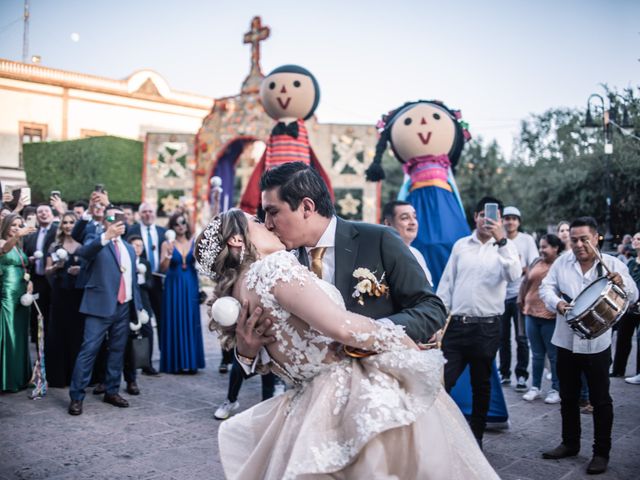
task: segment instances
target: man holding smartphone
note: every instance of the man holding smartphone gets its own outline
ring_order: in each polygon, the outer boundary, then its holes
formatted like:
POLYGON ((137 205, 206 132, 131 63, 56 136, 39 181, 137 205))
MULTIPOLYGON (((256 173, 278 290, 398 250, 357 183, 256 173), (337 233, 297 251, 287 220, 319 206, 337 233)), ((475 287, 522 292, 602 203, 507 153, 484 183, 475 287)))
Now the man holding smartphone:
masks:
POLYGON ((454 245, 436 293, 451 312, 451 320, 443 342, 442 350, 447 361, 444 372, 445 388, 449 393, 468 364, 469 365, 472 389, 472 411, 469 421, 471 429, 481 447, 490 400, 492 364, 500 344, 500 320, 503 314, 507 283, 516 279, 522 274, 517 248, 505 235, 502 224, 502 203, 493 197, 484 197, 476 206, 474 217, 476 228, 471 235, 460 239, 454 245))

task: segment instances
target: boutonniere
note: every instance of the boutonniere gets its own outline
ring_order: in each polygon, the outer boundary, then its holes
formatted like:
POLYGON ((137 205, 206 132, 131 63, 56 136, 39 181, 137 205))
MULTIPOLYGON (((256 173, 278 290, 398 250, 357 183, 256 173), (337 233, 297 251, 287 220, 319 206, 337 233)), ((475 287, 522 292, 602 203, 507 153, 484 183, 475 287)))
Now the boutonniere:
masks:
POLYGON ((364 299, 365 295, 379 297, 383 295, 388 296, 389 294, 389 287, 384 283, 385 273, 383 273, 379 280, 376 277, 369 269, 360 267, 355 270, 352 275, 358 280, 353 292, 352 297, 357 299, 357 300, 360 305, 364 305, 364 299))

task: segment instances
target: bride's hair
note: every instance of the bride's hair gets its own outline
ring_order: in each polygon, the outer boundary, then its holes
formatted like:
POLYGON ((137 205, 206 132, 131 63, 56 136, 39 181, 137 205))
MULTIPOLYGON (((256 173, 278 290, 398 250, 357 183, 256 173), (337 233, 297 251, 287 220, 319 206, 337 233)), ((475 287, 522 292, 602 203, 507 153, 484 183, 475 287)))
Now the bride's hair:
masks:
MULTIPOLYGON (((202 271, 215 280, 214 299, 231 295, 235 283, 238 279, 242 270, 257 259, 257 252, 248 235, 248 223, 247 218, 241 210, 234 208, 215 216, 196 239, 194 253, 202 271), (240 235, 245 245, 243 255, 229 248, 227 243, 234 235, 240 235)), ((235 325, 228 327, 222 327, 211 317, 208 329, 219 332, 222 347, 227 350, 232 349, 235 345, 235 325)))

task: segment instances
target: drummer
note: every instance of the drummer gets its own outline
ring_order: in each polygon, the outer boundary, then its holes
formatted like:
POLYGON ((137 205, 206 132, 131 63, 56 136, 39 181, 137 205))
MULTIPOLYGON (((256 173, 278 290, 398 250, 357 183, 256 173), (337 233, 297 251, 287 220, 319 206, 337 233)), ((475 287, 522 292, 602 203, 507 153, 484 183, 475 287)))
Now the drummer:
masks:
POLYGON ((638 299, 638 290, 625 265, 618 259, 606 254, 601 255, 606 268, 601 265, 595 250, 598 244, 597 221, 591 217, 579 217, 570 224, 570 243, 571 251, 556 260, 540 287, 540 296, 548 309, 556 312, 556 323, 552 343, 557 346, 557 373, 560 384, 562 427, 562 443, 557 447, 542 454, 544 459, 558 459, 577 455, 580 449, 580 419, 579 400, 582 371, 586 375, 593 412, 594 428, 593 457, 587 468, 587 474, 605 473, 609 460, 613 414, 612 400, 609 392, 609 369, 611 362, 611 330, 592 340, 581 339, 569 327, 564 316, 567 312, 571 301, 596 279, 605 275, 616 285, 625 290, 632 304, 638 299))

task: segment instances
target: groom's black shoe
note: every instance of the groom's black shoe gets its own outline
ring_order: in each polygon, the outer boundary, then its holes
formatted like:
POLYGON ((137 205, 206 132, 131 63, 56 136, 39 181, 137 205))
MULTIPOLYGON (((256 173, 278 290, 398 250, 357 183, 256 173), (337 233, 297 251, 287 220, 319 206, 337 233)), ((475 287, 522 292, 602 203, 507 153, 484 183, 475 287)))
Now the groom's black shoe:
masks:
POLYGON ((71 400, 71 401, 68 408, 68 413, 75 416, 83 414, 82 413, 82 404, 83 404, 82 400, 71 400))
POLYGON ((545 459, 558 459, 575 456, 579 453, 579 448, 570 448, 564 444, 560 444, 559 446, 551 450, 542 453, 542 457, 545 459))

